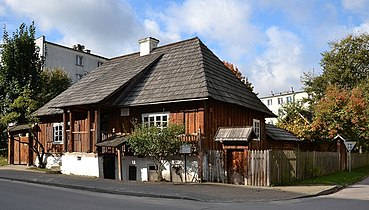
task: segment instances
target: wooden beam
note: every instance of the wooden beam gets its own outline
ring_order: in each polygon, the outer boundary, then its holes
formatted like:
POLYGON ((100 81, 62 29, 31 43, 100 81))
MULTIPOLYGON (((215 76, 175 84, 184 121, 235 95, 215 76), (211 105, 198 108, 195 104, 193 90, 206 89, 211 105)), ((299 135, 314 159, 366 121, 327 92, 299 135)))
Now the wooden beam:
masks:
POLYGON ((91 133, 91 112, 89 109, 87 112, 87 124, 86 128, 87 132, 87 136, 86 140, 88 144, 88 151, 91 152, 92 152, 92 148, 91 133))
POLYGON ((67 130, 68 121, 67 120, 67 112, 65 109, 63 112, 63 152, 67 152, 68 151, 67 130))
POLYGON ((117 160, 118 168, 118 180, 120 180, 121 182, 122 178, 122 157, 121 153, 122 155, 121 149, 122 151, 122 146, 118 146, 117 148, 118 152, 118 162, 117 160))
MULTIPOLYGON (((93 142, 93 146, 94 145, 99 142, 101 141, 101 137, 100 124, 100 108, 96 108, 94 115, 94 122, 95 126, 94 124, 95 136, 95 142, 93 142)), ((98 150, 101 150, 101 147, 99 147, 98 150)), ((97 147, 94 147, 94 151, 95 149, 97 147)))
POLYGON ((69 150, 70 152, 74 152, 74 133, 73 135, 74 129, 74 120, 73 111, 71 110, 69 114, 70 126, 70 141, 69 150))

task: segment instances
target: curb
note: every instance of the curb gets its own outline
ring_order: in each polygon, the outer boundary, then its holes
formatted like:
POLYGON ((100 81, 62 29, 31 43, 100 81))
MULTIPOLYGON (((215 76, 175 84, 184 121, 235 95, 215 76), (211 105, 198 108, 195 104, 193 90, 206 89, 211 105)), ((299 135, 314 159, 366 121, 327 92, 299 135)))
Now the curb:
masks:
POLYGON ((317 197, 319 196, 332 194, 341 190, 345 187, 344 186, 338 185, 335 186, 329 189, 321 191, 321 192, 311 195, 308 195, 300 196, 292 199, 310 198, 313 197, 317 197))
POLYGON ((43 181, 28 180, 15 178, 3 177, 0 176, 0 179, 23 182, 42 185, 53 186, 71 189, 81 190, 93 192, 104 193, 119 195, 123 195, 139 197, 161 198, 172 199, 186 200, 197 201, 202 201, 202 200, 185 196, 166 195, 158 194, 143 193, 135 192, 129 192, 113 190, 109 190, 100 188, 95 188, 76 185, 65 184, 53 183, 41 182, 43 181))

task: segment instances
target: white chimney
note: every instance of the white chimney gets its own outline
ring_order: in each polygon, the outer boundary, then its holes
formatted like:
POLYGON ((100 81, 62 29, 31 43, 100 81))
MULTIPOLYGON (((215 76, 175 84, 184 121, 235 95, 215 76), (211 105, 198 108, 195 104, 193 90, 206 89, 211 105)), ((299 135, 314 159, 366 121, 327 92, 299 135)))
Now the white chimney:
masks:
POLYGON ((159 42, 160 41, 156 39, 151 37, 149 37, 141 39, 138 41, 140 45, 140 56, 144 56, 145 55, 150 54, 151 51, 156 48, 159 42))

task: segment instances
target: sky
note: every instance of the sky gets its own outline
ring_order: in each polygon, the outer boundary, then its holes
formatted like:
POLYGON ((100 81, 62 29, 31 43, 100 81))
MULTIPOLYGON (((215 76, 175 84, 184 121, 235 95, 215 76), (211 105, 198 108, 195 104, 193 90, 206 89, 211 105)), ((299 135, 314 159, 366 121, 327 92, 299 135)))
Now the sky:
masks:
MULTIPOLYGON (((261 96, 268 96, 272 91, 275 93, 287 91, 292 87, 296 90, 302 90, 301 78, 304 72, 314 71, 316 75, 321 73, 320 61, 322 53, 329 50, 329 42, 338 41, 348 35, 369 32, 369 0, 257 0, 144 0, 0 0, 0 24, 11 34, 23 23, 30 25, 34 20, 36 28, 36 38, 45 35, 47 41, 71 47, 78 43, 85 45, 92 53, 111 58, 139 50, 138 39, 150 36, 160 40, 159 46, 191 38, 197 37, 222 60, 235 64, 238 68, 254 85, 254 91, 261 96)), ((3 37, 3 29, 0 33, 3 37)))

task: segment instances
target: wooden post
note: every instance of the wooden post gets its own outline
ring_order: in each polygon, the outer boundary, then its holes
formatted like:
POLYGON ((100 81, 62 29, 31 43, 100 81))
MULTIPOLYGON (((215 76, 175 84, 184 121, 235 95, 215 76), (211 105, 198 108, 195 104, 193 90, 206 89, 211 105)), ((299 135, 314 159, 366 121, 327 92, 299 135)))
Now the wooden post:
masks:
POLYGON ((8 164, 14 164, 14 138, 11 134, 10 136, 10 133, 8 129, 8 140, 9 138, 8 145, 8 164))
POLYGON ((73 135, 74 129, 74 118, 72 110, 71 110, 69 114, 70 126, 70 144, 69 148, 70 152, 74 152, 74 133, 73 135))
POLYGON ((86 140, 88 144, 88 151, 91 152, 92 152, 92 148, 91 133, 91 112, 89 109, 87 112, 87 124, 86 128, 87 136, 86 140))
POLYGON ((201 183, 203 179, 203 154, 204 156, 202 149, 202 143, 201 130, 199 127, 198 132, 198 144, 199 148, 197 149, 199 149, 198 160, 198 178, 201 183))
MULTIPOLYGON (((95 136, 96 142, 93 143, 95 144, 101 141, 100 124, 100 109, 98 108, 96 108, 94 115, 95 129, 94 127, 95 132, 95 136)), ((101 147, 99 147, 98 150, 102 150, 101 149, 101 147)), ((98 152, 100 151, 96 151, 98 152)))
POLYGON ((121 149, 122 151, 122 147, 121 145, 117 147, 118 151, 118 162, 117 160, 118 168, 118 178, 121 182, 122 178, 122 164, 121 166, 122 162, 122 157, 121 153, 122 155, 121 149))
POLYGON ((67 114, 65 109, 63 112, 63 152, 67 152, 68 150, 68 145, 67 130, 67 125, 68 123, 67 118, 67 114))

